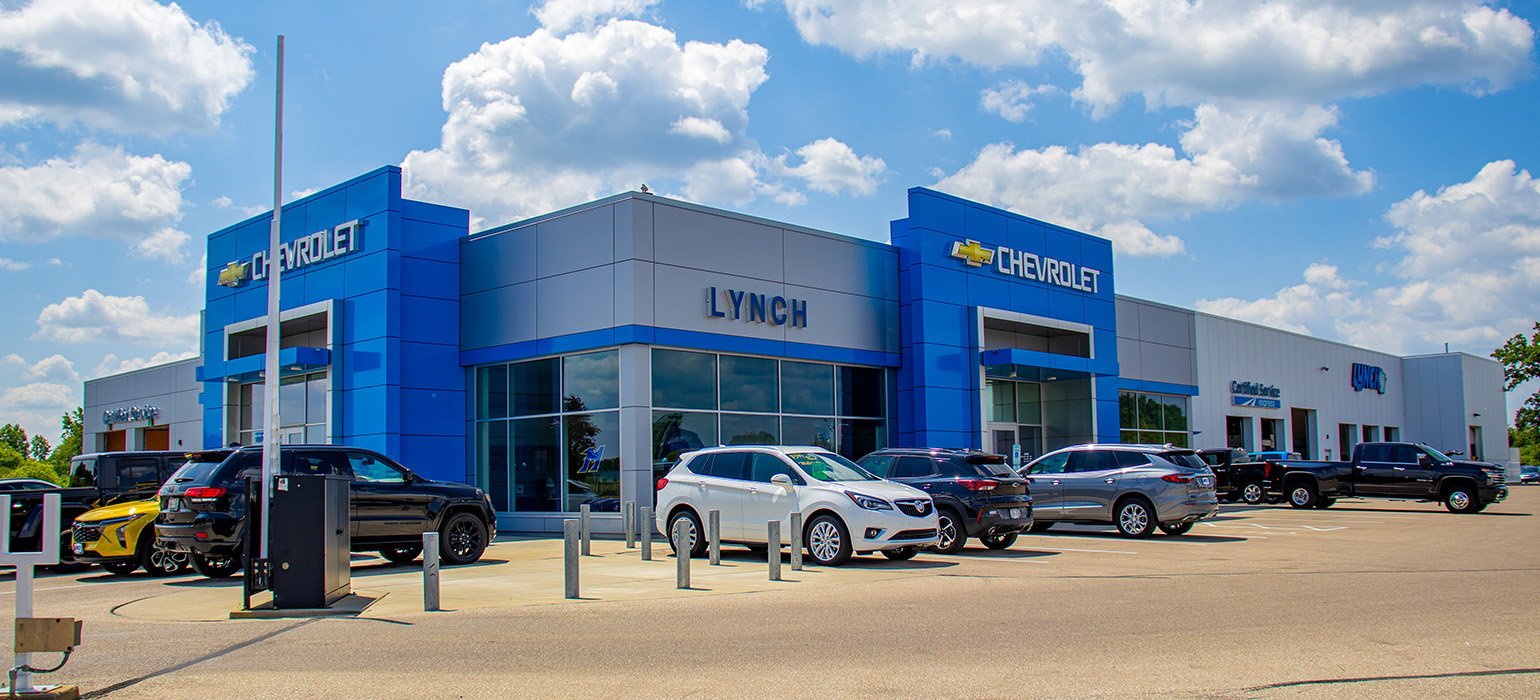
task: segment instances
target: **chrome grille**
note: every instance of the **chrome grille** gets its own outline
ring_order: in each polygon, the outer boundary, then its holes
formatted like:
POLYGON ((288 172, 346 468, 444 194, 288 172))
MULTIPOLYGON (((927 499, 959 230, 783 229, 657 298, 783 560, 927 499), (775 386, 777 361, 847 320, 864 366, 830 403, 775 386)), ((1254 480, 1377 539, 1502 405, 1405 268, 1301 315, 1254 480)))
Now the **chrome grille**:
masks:
POLYGON ((935 538, 937 535, 937 529, 915 529, 913 530, 905 530, 897 532, 888 539, 891 541, 921 540, 935 538))
POLYGON ((101 539, 102 528, 96 525, 77 522, 73 524, 73 531, 72 535, 74 543, 87 544, 93 543, 101 539))
POLYGON ((933 503, 929 498, 923 499, 912 499, 894 500, 900 512, 910 516, 919 517, 930 515, 934 509, 933 503))

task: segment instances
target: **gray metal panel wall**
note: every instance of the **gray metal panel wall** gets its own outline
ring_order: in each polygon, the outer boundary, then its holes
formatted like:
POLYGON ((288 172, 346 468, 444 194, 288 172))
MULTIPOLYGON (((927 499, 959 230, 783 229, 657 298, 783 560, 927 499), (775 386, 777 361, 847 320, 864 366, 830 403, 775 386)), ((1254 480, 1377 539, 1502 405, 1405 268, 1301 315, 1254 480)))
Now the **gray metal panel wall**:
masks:
POLYGON ((1194 385, 1198 384, 1194 312, 1127 297, 1116 298, 1119 372, 1123 379, 1194 385))
POLYGON ((84 448, 87 452, 97 449, 99 437, 110 429, 120 429, 129 432, 128 449, 141 447, 133 443, 135 430, 150 425, 146 420, 107 424, 103 420, 103 411, 134 406, 153 405, 160 409, 153 424, 169 427, 169 440, 172 448, 196 449, 202 446, 202 409, 198 399, 203 386, 196 381, 196 368, 201 365, 201 359, 197 357, 85 381, 83 390, 84 448))

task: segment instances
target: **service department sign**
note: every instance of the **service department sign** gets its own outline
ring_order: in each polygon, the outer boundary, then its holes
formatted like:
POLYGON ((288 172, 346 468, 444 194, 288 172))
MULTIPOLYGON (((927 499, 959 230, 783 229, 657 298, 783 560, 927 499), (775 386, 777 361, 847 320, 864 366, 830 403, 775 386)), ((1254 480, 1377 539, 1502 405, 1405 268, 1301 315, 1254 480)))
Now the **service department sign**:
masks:
POLYGON ((1281 391, 1278 387, 1258 382, 1252 382, 1230 381, 1230 391, 1232 395, 1232 405, 1246 407, 1276 409, 1281 407, 1281 391))
POLYGON ((153 422, 160 410, 157 406, 147 404, 140 406, 131 406, 105 410, 103 414, 103 423, 109 425, 116 423, 130 422, 143 420, 153 422))
POLYGON ((1101 271, 1074 263, 1029 252, 1017 251, 1005 246, 988 247, 975 240, 952 241, 949 256, 962 261, 967 267, 980 268, 987 267, 1000 274, 1093 294, 1098 293, 1101 271))

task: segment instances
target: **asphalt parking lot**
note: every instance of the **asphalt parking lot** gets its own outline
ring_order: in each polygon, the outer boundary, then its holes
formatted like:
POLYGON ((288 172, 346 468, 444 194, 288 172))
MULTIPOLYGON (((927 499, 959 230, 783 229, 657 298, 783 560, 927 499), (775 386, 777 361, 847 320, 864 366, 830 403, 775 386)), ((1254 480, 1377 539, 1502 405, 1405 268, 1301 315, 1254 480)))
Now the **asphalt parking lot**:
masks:
MULTIPOLYGON (((89 698, 634 696, 1257 697, 1540 697, 1540 553, 1540 487, 1515 487, 1509 500, 1477 515, 1452 515, 1432 504, 1348 500, 1328 510, 1229 506, 1186 536, 1127 540, 1108 528, 1068 527, 1023 538, 999 553, 974 546, 955 556, 924 554, 907 563, 866 556, 841 569, 784 570, 786 581, 772 583, 746 550, 725 549, 723 567, 693 566, 693 590, 674 590, 674 562, 663 544, 649 563, 619 542, 599 541, 584 565, 584 600, 562 599, 560 543, 550 540, 499 541, 479 565, 443 571, 443 612, 421 612, 420 571, 366 557, 355 560, 353 588, 378 600, 357 618, 228 621, 241 596, 237 579, 114 577, 101 571, 39 577, 36 615, 83 618, 86 641, 63 671, 38 681, 78 684, 89 698)), ((0 580, 0 606, 13 606, 14 584, 8 572, 0 580)))

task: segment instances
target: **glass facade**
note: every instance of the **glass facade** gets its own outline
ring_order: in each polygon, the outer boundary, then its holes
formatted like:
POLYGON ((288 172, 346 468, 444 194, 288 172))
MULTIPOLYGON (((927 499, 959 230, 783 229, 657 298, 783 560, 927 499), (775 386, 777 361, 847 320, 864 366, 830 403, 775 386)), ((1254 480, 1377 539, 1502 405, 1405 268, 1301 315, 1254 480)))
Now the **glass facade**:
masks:
MULTIPOLYGON (((327 393, 330 383, 326 371, 282 378, 279 386, 280 442, 286 444, 323 444, 327 442, 327 393)), ((242 384, 236 387, 235 440, 244 445, 257 444, 265 427, 266 415, 265 390, 263 382, 242 384)))
POLYGON ((1190 444, 1189 419, 1189 398, 1184 396, 1162 395, 1137 392, 1120 392, 1120 415, 1121 441, 1125 443, 1168 444, 1187 448, 1190 444))
POLYGON ((616 349, 558 357, 478 367, 475 371, 475 454, 478 485, 488 492, 497 511, 570 512, 587 503, 594 512, 620 511, 619 360, 616 349))

